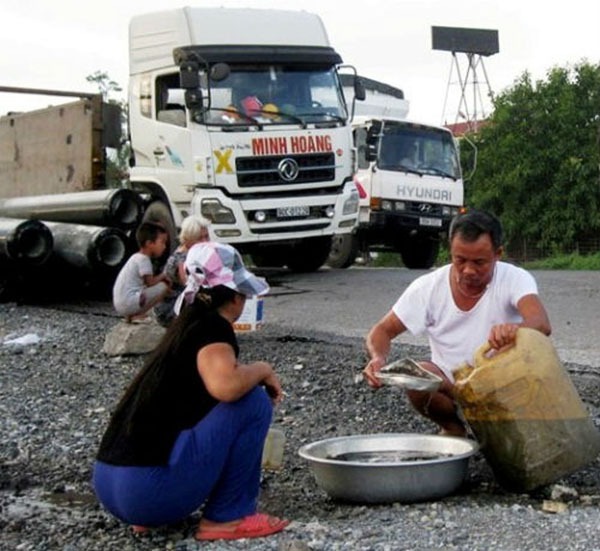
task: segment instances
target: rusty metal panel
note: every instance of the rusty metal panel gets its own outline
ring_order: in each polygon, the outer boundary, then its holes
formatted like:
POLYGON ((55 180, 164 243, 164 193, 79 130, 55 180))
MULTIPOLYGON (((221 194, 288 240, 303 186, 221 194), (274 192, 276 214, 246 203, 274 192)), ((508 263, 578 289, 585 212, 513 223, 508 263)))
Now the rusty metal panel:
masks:
POLYGON ((0 116, 0 196, 4 198, 91 190, 102 186, 104 161, 102 143, 101 97, 99 96, 30 112, 0 116))

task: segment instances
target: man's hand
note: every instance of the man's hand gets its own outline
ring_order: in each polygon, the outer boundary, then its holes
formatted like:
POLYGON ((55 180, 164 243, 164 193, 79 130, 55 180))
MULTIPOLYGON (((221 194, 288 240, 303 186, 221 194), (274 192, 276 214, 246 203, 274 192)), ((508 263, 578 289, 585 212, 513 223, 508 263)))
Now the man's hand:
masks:
POLYGON ((517 331, 521 325, 517 324, 500 324, 492 327, 488 337, 488 341, 492 349, 499 351, 502 349, 507 348, 515 344, 517 331))
POLYGON ((386 361, 385 358, 380 357, 376 357, 371 359, 363 371, 363 376, 369 385, 373 388, 378 388, 382 386, 382 384, 378 377, 375 374, 380 371, 383 366, 384 366, 386 361))

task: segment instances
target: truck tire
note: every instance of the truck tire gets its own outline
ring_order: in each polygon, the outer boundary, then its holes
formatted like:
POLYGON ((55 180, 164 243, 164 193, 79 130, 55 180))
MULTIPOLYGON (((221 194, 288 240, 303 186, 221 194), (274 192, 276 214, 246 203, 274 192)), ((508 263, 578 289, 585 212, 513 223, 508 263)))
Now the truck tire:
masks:
POLYGON ((162 257, 156 260, 156 266, 161 269, 164 265, 170 254, 174 251, 177 246, 177 231, 170 209, 167 204, 159 200, 155 200, 150 203, 145 210, 142 218, 142 222, 154 222, 163 226, 168 234, 168 245, 162 257))
POLYGON ((327 260, 327 264, 333 268, 344 269, 350 267, 355 261, 358 254, 359 246, 358 240, 354 234, 347 234, 335 235, 332 239, 331 248, 327 260))
POLYGON ((7 272, 4 266, 0 266, 0 303, 8 302, 12 299, 13 285, 13 281, 11 276, 7 272))
POLYGON ((331 237, 318 237, 305 239, 292 246, 287 252, 286 266, 293 272, 300 273, 306 273, 318 270, 327 260, 331 247, 331 237))
POLYGON ((428 269, 433 266, 438 256, 440 243, 439 239, 422 237, 416 238, 406 238, 400 249, 402 260, 405 266, 410 269, 428 269))

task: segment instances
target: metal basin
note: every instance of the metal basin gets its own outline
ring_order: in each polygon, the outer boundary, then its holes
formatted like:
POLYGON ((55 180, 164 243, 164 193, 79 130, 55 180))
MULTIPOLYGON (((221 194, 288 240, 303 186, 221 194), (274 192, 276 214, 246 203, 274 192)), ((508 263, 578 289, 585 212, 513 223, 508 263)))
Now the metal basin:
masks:
POLYGON ((362 503, 416 502, 439 499, 452 493, 460 487, 466 477, 469 458, 479 450, 478 443, 465 438, 405 433, 378 434, 346 436, 327 439, 308 444, 300 448, 299 455, 308 461, 318 485, 334 499, 362 503))

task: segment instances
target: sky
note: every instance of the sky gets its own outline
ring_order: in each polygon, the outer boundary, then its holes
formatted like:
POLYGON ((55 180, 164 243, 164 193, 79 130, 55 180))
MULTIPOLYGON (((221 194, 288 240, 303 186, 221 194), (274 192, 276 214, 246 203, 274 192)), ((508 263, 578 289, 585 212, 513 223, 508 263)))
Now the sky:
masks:
MULTIPOLYGON (((536 80, 543 80, 551 67, 573 65, 585 60, 595 64, 600 63, 600 42, 597 29, 600 18, 600 2, 581 0, 539 2, 531 0, 351 0, 222 0, 218 1, 204 0, 187 6, 273 8, 309 11, 321 15, 332 45, 347 64, 353 65, 360 74, 402 89, 410 104, 409 117, 431 125, 458 122, 461 95, 458 70, 465 79, 467 58, 460 53, 454 63, 451 53, 432 49, 431 26, 498 30, 500 53, 481 59, 477 72, 477 86, 469 79, 465 110, 485 116, 491 109, 487 96, 489 90, 496 94, 508 88, 526 71, 536 80), (473 88, 480 92, 473 97, 473 88)), ((126 97, 128 74, 128 22, 134 14, 186 6, 170 0, 21 0, 3 3, 0 19, 0 86, 28 87, 86 92, 97 91, 85 78, 97 71, 104 71, 124 88, 121 97, 126 97)), ((60 103, 57 98, 0 93, 0 114, 60 103)))

